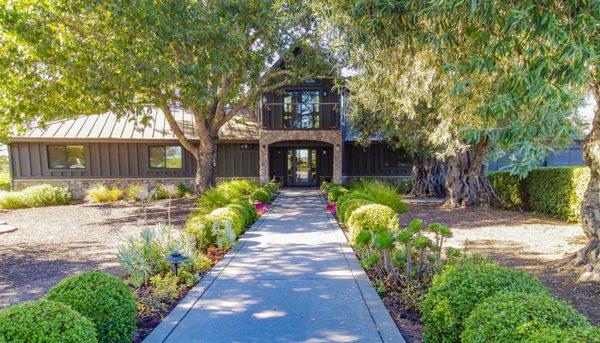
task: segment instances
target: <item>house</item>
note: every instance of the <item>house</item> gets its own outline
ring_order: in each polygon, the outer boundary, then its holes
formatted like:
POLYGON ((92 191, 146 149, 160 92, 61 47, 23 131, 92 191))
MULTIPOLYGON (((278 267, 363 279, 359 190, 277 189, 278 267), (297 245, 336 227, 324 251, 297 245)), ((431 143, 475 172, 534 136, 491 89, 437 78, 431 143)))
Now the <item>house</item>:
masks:
MULTIPOLYGON (((337 91, 331 79, 315 79, 265 94, 261 98, 256 113, 248 111, 241 112, 221 128, 218 139, 216 168, 217 179, 245 178, 264 183, 271 179, 277 179, 285 186, 318 186, 324 179, 339 182, 352 178, 369 177, 396 179, 410 176, 410 164, 404 153, 393 149, 383 142, 374 140, 368 148, 358 146, 346 128, 344 94, 337 91)), ((32 129, 23 135, 13 138, 9 146, 11 185, 16 190, 35 184, 44 183, 56 184, 69 187, 76 197, 81 197, 86 188, 97 183, 126 187, 131 184, 145 184, 149 187, 162 183, 181 183, 193 184, 196 168, 194 157, 181 146, 166 122, 160 109, 150 108, 149 115, 151 119, 146 127, 137 125, 127 117, 108 113, 80 117, 51 123, 46 126, 32 129)), ((182 108, 174 108, 175 116, 185 133, 194 140, 197 135, 192 115, 182 108)))

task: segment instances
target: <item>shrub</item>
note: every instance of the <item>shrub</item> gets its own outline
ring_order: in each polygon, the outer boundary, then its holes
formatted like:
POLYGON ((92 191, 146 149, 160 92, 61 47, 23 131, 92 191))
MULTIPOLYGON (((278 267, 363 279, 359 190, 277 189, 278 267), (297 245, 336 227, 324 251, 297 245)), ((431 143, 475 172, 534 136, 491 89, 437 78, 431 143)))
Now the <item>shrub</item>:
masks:
POLYGON ((536 212, 548 214, 560 219, 571 222, 576 222, 580 221, 580 212, 582 199, 590 178, 590 171, 588 167, 559 167, 555 168, 541 168, 532 170, 530 174, 526 177, 524 187, 527 195, 526 199, 528 208, 536 212))
POLYGON ((338 186, 338 185, 332 182, 330 182, 324 181, 326 182, 322 182, 320 187, 321 191, 324 195, 327 195, 329 191, 332 187, 334 187, 338 186))
POLYGON ((245 200, 241 200, 228 206, 237 209, 241 213, 244 218, 244 225, 247 227, 253 224, 258 218, 258 214, 255 206, 249 202, 245 200))
POLYGON ((369 200, 358 198, 354 199, 344 201, 343 206, 338 206, 337 211, 338 218, 343 224, 347 224, 351 215, 354 211, 362 206, 374 203, 369 200))
POLYGON ((190 259, 183 262, 180 266, 180 270, 186 270, 193 273, 198 270, 198 259, 202 257, 196 248, 195 237, 186 232, 182 232, 175 230, 170 226, 158 223, 155 227, 142 229, 139 234, 135 234, 128 237, 124 244, 119 245, 117 255, 122 271, 127 275, 128 281, 136 287, 140 287, 142 284, 147 283, 150 277, 157 274, 165 274, 171 270, 172 266, 164 258, 176 250, 190 259))
POLYGON ((122 195, 122 191, 115 187, 109 188, 102 184, 97 184, 86 191, 85 199, 90 202, 98 203, 102 203, 118 201, 122 195))
POLYGON ((179 297, 179 296, 185 287, 184 285, 179 284, 179 278, 170 273, 163 276, 159 275, 152 276, 147 287, 136 290, 135 296, 137 305, 137 312, 140 317, 146 317, 160 314, 168 309, 169 305, 173 304, 179 297))
POLYGON ((257 201, 266 204, 270 204, 271 202, 271 197, 269 193, 264 189, 263 188, 259 188, 254 191, 250 196, 250 201, 257 201))
POLYGON ((528 342, 535 343, 579 343, 583 342, 590 343, 600 343, 600 327, 594 327, 590 328, 586 327, 576 327, 574 328, 543 328, 528 337, 528 342))
POLYGON ((130 289, 121 278, 97 271, 92 271, 63 279, 46 294, 46 299, 63 303, 85 316, 93 322, 100 342, 131 342, 136 325, 136 304, 132 293, 130 289))
POLYGON ((180 197, 192 196, 194 194, 194 190, 191 188, 186 184, 182 182, 177 185, 177 190, 179 198, 180 197))
POLYGON ((378 204, 367 204, 369 205, 364 205, 352 212, 348 222, 350 237, 353 242, 359 233, 363 231, 368 231, 377 233, 382 232, 393 232, 398 230, 398 218, 396 213, 390 208, 386 206, 378 204))
POLYGON ((474 342, 528 342, 530 336, 540 332, 545 328, 559 328, 563 329, 575 327, 590 327, 585 318, 567 303, 555 299, 548 295, 531 294, 519 292, 500 292, 476 305, 464 323, 464 330, 461 335, 461 342, 469 343, 474 342))
POLYGON ((185 224, 185 231, 194 237, 196 247, 204 251, 209 247, 216 245, 216 237, 212 230, 214 219, 208 216, 207 213, 201 211, 197 211, 190 214, 185 224))
POLYGON ((242 233, 244 229, 245 225, 245 218, 243 212, 237 206, 227 205, 227 206, 213 210, 209 215, 210 219, 222 221, 223 226, 226 220, 230 221, 232 226, 233 231, 238 235, 242 233))
POLYGON ((0 208, 5 209, 12 209, 36 207, 62 205, 69 204, 71 200, 71 193, 67 188, 49 185, 35 185, 18 192, 0 192, 0 208))
POLYGON ((355 189, 365 195, 363 197, 375 203, 387 206, 393 209, 397 213, 404 213, 408 210, 406 204, 403 202, 401 197, 394 188, 386 183, 374 181, 365 181, 355 189))
POLYGON ((271 181, 270 181, 263 187, 272 197, 278 193, 280 186, 278 182, 273 180, 271 181))
POLYGON ((588 167, 554 167, 550 168, 535 168, 524 179, 519 180, 517 176, 510 176, 508 172, 496 172, 488 174, 499 195, 502 205, 508 207, 520 207, 540 213, 548 214, 556 218, 572 222, 580 221, 580 211, 582 198, 590 178, 590 172, 588 167))
POLYGON ((145 186, 141 185, 131 185, 125 192, 125 196, 132 201, 137 202, 141 200, 141 198, 145 196, 147 192, 147 188, 145 186))
POLYGON ((89 343, 98 342, 96 331, 94 325, 90 320, 68 306, 64 304, 47 300, 24 302, 17 306, 10 307, 0 312, 0 342, 37 342, 60 343, 89 343))
POLYGON ((337 186, 332 186, 329 190, 327 194, 327 199, 329 203, 332 203, 337 201, 339 197, 349 192, 348 191, 347 189, 341 186, 337 186))
POLYGON ((213 210, 225 206, 231 202, 227 199, 221 190, 217 188, 210 188, 201 195, 199 199, 199 206, 208 210, 213 210))
POLYGON ((397 193, 400 194, 410 194, 412 190, 413 180, 411 179, 402 179, 400 180, 399 180, 395 187, 397 193))
POLYGON ((454 264, 448 265, 441 274, 435 276, 431 286, 424 300, 422 320, 425 328, 424 339, 429 342, 458 342, 463 328, 463 322, 472 310, 478 303, 500 291, 517 291, 548 294, 548 292, 538 279, 522 271, 513 270, 495 264, 479 257, 471 257, 456 260, 454 264))
POLYGON ((229 203, 245 199, 254 191, 259 187, 257 185, 247 180, 240 179, 221 183, 217 187, 222 193, 226 199, 228 199, 229 203))
POLYGON ((519 208, 524 206, 525 193, 522 186, 520 177, 517 175, 512 175, 508 172, 502 171, 497 172, 492 172, 488 174, 488 177, 492 183, 499 197, 499 199, 502 205, 507 208, 519 208))
MULTIPOLYGON (((8 171, 4 170, 3 169, 1 165, 0 167, 0 191, 9 191, 11 187, 10 182, 10 176, 8 171)), ((8 166, 6 166, 6 169, 8 169, 8 166)))

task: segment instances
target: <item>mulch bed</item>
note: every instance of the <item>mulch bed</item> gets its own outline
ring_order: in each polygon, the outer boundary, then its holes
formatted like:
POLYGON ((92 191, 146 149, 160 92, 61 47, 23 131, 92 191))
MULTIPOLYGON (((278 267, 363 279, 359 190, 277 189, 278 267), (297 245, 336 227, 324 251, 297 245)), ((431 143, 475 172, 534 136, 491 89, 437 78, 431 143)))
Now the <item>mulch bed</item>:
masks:
MULTIPOLYGON (((29 300, 39 299, 52 287, 65 277, 91 270, 99 270, 120 275, 119 265, 116 255, 118 247, 128 235, 140 233, 143 211, 139 205, 122 202, 109 204, 89 204, 85 203, 62 206, 0 211, 0 221, 16 227, 17 231, 0 234, 0 309, 29 300)), ((194 199, 174 199, 172 211, 173 224, 178 227, 182 226, 194 206, 194 199)), ((148 225, 153 225, 159 222, 166 222, 167 200, 152 202, 148 209, 148 225)))
MULTIPOLYGON (((585 238, 579 224, 571 224, 540 215, 498 209, 480 208, 448 209, 439 204, 423 203, 409 204, 408 213, 400 215, 400 226, 405 227, 412 219, 421 219, 427 225, 436 221, 449 226, 453 230, 454 236, 446 245, 465 250, 470 254, 475 253, 491 257, 498 263, 513 268, 525 270, 537 276, 558 298, 569 302, 578 310, 585 315, 593 325, 600 326, 600 313, 597 308, 600 303, 600 287, 592 284, 580 284, 576 282, 578 275, 571 270, 563 270, 557 267, 566 256, 579 249, 585 244, 585 238)), ((423 326, 417 314, 406 311, 400 302, 388 295, 382 294, 382 299, 390 314, 407 342, 422 342, 423 326)), ((377 279, 373 273, 366 271, 372 281, 377 279)), ((346 228, 341 224, 344 233, 348 236, 346 228)))

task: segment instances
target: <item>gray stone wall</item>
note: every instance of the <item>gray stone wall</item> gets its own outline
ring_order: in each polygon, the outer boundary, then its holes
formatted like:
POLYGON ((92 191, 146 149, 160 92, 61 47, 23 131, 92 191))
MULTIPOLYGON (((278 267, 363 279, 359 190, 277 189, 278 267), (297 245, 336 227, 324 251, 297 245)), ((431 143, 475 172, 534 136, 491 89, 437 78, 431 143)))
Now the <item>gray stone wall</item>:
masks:
POLYGON ((30 186, 42 184, 47 184, 64 187, 68 188, 72 193, 74 199, 83 199, 86 190, 98 184, 103 184, 108 187, 117 187, 122 189, 126 189, 133 185, 141 185, 145 186, 149 189, 153 189, 158 185, 166 185, 170 184, 177 185, 183 182, 191 188, 194 186, 194 178, 142 178, 140 179, 72 179, 68 180, 62 179, 17 179, 12 181, 12 186, 15 191, 21 190, 30 186))
POLYGON ((259 144, 260 144, 259 159, 260 180, 261 184, 267 183, 269 178, 269 145, 279 142, 286 141, 296 141, 300 140, 307 141, 317 141, 329 143, 333 146, 333 182, 338 183, 342 183, 342 146, 343 142, 341 130, 261 130, 259 144))

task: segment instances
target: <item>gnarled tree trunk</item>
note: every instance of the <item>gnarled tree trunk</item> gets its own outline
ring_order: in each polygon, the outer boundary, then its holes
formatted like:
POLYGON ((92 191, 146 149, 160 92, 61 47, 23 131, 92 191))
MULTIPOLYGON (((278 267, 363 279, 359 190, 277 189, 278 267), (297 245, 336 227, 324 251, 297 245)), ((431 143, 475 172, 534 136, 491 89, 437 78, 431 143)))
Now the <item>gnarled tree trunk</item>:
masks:
POLYGON ((574 262, 576 266, 583 266, 581 272, 579 279, 580 282, 591 282, 600 283, 600 172, 600 85, 594 69, 592 90, 596 103, 595 111, 591 129, 583 144, 583 158, 585 162, 590 168, 590 180, 586 191, 583 198, 581 210, 581 221, 583 230, 589 240, 587 245, 583 249, 576 253, 574 262))
POLYGON ((429 190, 428 182, 429 168, 429 159, 425 157, 421 156, 413 156, 412 163, 412 175, 413 181, 411 193, 416 196, 425 196, 430 195, 429 190))
POLYGON ((480 143, 475 144, 463 151, 448 159, 447 164, 448 167, 445 180, 447 192, 448 191, 444 205, 448 207, 485 206, 494 206, 499 203, 497 195, 491 183, 487 177, 487 166, 483 163, 489 143, 487 139, 483 139, 480 143))
POLYGON ((444 198, 447 196, 447 192, 445 182, 446 175, 447 169, 447 163, 441 161, 435 160, 430 165, 428 176, 428 183, 429 191, 430 195, 440 198, 444 198))
POLYGON ((414 156, 412 170, 413 184, 411 193, 416 196, 433 196, 443 198, 446 196, 445 180, 446 171, 447 167, 445 162, 440 161, 421 156, 414 156))

